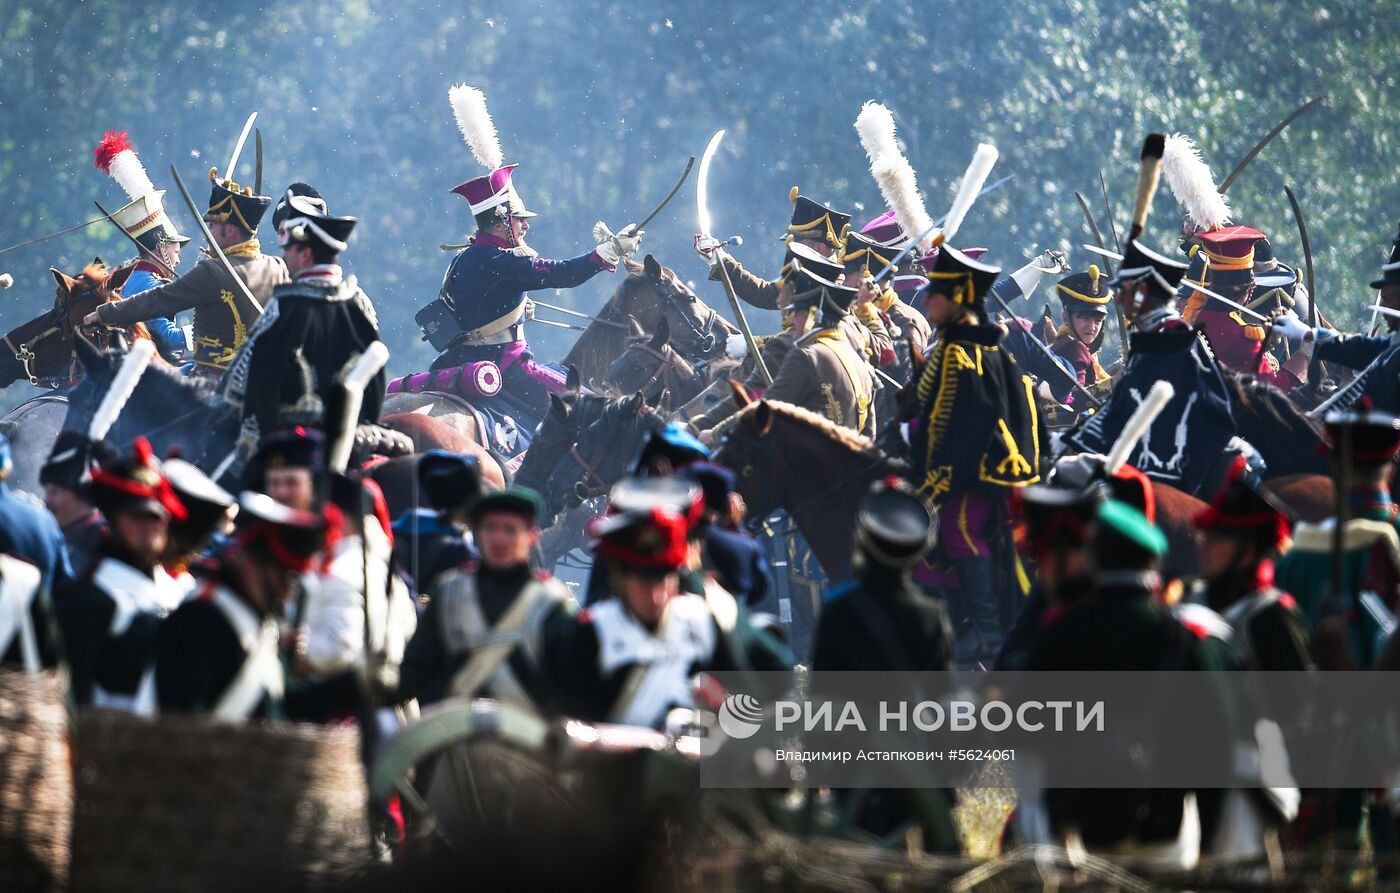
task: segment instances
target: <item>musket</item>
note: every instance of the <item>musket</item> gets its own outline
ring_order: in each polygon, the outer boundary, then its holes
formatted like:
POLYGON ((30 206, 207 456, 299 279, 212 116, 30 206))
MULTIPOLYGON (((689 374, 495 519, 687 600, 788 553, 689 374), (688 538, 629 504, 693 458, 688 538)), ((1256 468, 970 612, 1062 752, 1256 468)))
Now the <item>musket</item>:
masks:
POLYGON ((255 194, 262 194, 263 170, 263 141, 260 128, 255 128, 255 177, 253 190, 255 194))
POLYGON ((0 255, 49 240, 87 227, 104 221, 105 217, 100 217, 60 230, 0 249, 0 255))
MULTIPOLYGON (((1091 212, 1087 201, 1081 193, 1076 191, 1075 195, 1080 205, 1090 232, 1100 248, 1106 250, 1104 242, 1091 212)), ((1121 309, 1116 300, 1111 302, 1114 306, 1119 338, 1121 355, 1125 360, 1129 350, 1126 323, 1121 309)), ((1109 219, 1112 224, 1111 214, 1109 219)))
POLYGON ((94 201, 98 209, 138 250, 139 255, 160 267, 170 278, 174 278, 174 271, 167 263, 128 232, 116 221, 112 214, 103 207, 100 202, 94 201))
MULTIPOLYGON (((1032 334, 1027 333, 1031 342, 1044 354, 1049 361, 1051 366, 1087 398, 1095 408, 1101 408, 1103 403, 1082 384, 1078 381, 1077 377, 1060 365, 1058 359, 1049 348, 1032 334)), ((988 295, 993 298, 1002 310, 1009 316, 1014 319, 1016 315, 1002 297, 993 290, 989 288, 988 295)))
POLYGON ((1267 133, 1241 160, 1224 180, 1219 188, 1219 193, 1223 195, 1246 167, 1272 140, 1302 114, 1321 102, 1320 96, 1308 100, 1267 133))
MULTIPOLYGON (((766 386, 770 386, 773 380, 746 319, 724 262, 725 253, 722 248, 716 248, 713 253, 715 262, 721 270, 721 281, 735 316, 735 321, 745 340, 749 353, 754 358, 755 366, 766 386)), ((702 156, 697 187, 697 202, 698 224, 702 236, 713 240, 711 221, 707 201, 708 176, 711 163, 725 132, 722 128, 713 135, 702 156)))
POLYGON ((531 302, 537 307, 541 307, 567 315, 588 320, 605 326, 631 330, 627 325, 614 321, 600 318, 559 306, 540 301, 532 298, 531 302))
POLYGON ((261 303, 255 298, 242 278, 238 276, 222 249, 214 239, 202 215, 197 208, 177 168, 172 163, 171 172, 180 192, 207 242, 208 246, 245 297, 260 314, 264 311, 261 303))

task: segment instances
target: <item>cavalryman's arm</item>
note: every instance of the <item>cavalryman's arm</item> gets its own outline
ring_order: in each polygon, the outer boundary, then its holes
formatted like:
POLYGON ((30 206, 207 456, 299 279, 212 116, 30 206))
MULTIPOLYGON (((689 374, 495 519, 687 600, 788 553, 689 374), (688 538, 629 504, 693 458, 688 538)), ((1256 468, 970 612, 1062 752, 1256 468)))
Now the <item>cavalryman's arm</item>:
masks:
POLYGON ((501 252, 491 260, 491 267, 503 279, 524 291, 576 287, 586 282, 594 276, 610 267, 594 252, 564 260, 523 257, 507 252, 501 252))
POLYGON ((870 351, 869 360, 875 367, 883 367, 893 362, 895 358, 893 337, 873 303, 864 303, 855 308, 856 318, 870 331, 870 351))
POLYGON ((1316 348, 1315 353, 1318 359, 1328 362, 1334 362, 1352 369, 1362 369, 1394 343, 1391 336, 1369 336, 1356 334, 1334 337, 1319 343, 1316 348))
MULTIPOLYGON (((721 262, 729 274, 729 278, 737 297, 749 304, 762 309, 771 310, 778 310, 778 296, 780 289, 778 283, 761 278, 749 272, 736 260, 727 254, 723 254, 721 262)), ((722 281, 723 275, 718 265, 713 265, 708 278, 713 281, 722 281)))
POLYGON ((218 278, 212 261, 204 260, 177 279, 117 302, 100 305, 96 312, 100 323, 117 326, 127 326, 157 317, 169 316, 205 303, 219 299, 218 278))

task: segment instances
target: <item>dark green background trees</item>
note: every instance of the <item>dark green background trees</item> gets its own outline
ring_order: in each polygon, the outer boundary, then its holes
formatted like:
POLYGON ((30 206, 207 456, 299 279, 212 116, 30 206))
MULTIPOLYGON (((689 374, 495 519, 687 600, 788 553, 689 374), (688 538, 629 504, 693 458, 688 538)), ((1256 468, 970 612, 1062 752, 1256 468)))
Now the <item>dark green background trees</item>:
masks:
MULTIPOLYGON (((1136 3, 1078 0, 983 4, 901 1, 651 4, 600 1, 430 4, 421 0, 352 0, 336 4, 135 4, 113 0, 17 2, 0 1, 0 173, 8 211, 0 217, 0 246, 91 218, 93 198, 115 208, 120 190, 91 164, 91 150, 106 128, 127 129, 159 187, 175 161, 202 202, 206 169, 224 164, 245 115, 256 109, 266 139, 268 188, 305 178, 327 194, 333 211, 362 218, 346 259, 377 303, 395 374, 423 367, 432 359, 411 318, 436 292, 449 257, 436 246, 463 236, 470 222, 465 204, 447 190, 479 170, 455 131, 445 90, 459 80, 484 88, 525 199, 543 213, 530 239, 544 253, 562 257, 587 250, 594 219, 618 227, 648 210, 716 128, 730 130, 712 180, 716 229, 747 238, 740 257, 761 272, 777 266, 790 186, 851 209, 861 223, 883 209, 851 122, 865 99, 880 99, 892 107, 933 215, 942 213, 977 141, 992 141, 1002 154, 993 177, 1013 173, 1016 180, 974 208, 959 241, 990 246, 989 258, 1009 267, 1047 247, 1069 248, 1076 266, 1089 263, 1075 190, 1095 194, 1103 167, 1123 228, 1142 134, 1153 129, 1193 134, 1220 178, 1260 135, 1310 95, 1327 99, 1266 150, 1230 192, 1237 219, 1270 233, 1282 259, 1302 261, 1282 185, 1293 185, 1309 218, 1323 310, 1346 325, 1356 323, 1400 216, 1394 50, 1400 7, 1392 0, 1281 3, 1262 0, 1136 3)), ((0 295, 0 326, 7 328, 47 307, 52 293, 49 265, 72 272, 96 254, 117 262, 131 253, 106 224, 0 257, 17 284, 0 295)), ((693 183, 649 229, 646 248, 693 279, 705 272, 689 248, 694 225, 693 183)), ((618 280, 606 275, 553 299, 586 310, 600 306, 618 280)), ((1150 225, 1152 240, 1168 247, 1181 211, 1164 191, 1150 225)), ((531 340, 545 359, 561 357, 573 334, 536 327, 531 340)), ((195 229, 173 189, 167 199, 180 226, 195 229)), ((19 385, 0 394, 7 405, 31 392, 19 385)))

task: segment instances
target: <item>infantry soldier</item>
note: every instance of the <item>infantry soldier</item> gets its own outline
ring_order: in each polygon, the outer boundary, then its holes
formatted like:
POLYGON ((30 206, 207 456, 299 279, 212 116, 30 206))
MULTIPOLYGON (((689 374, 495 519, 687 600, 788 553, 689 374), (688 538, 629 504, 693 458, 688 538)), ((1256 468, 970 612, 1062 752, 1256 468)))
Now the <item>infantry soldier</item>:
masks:
POLYGON ((431 450, 418 457, 415 473, 419 489, 428 508, 406 510, 394 523, 394 555, 397 566, 407 577, 415 592, 428 593, 439 575, 477 557, 467 525, 469 508, 481 493, 480 468, 474 457, 442 450, 431 450))
POLYGON ((224 720, 241 721, 252 717, 281 718, 285 678, 279 654, 279 620, 300 576, 307 571, 326 544, 327 524, 323 514, 292 510, 263 495, 246 492, 239 499, 238 530, 233 540, 218 550, 212 561, 201 569, 201 584, 197 595, 183 603, 163 624, 156 644, 155 685, 161 711, 209 714, 224 720))
POLYGON ((60 525, 73 569, 79 575, 85 574, 97 556, 104 538, 104 521, 92 501, 90 485, 94 454, 101 456, 99 463, 110 463, 115 457, 105 444, 94 444, 81 432, 66 428, 57 437, 49 457, 40 470, 39 479, 44 489, 44 503, 60 525))
MULTIPOLYGON (((254 445, 261 434, 298 425, 320 426, 327 424, 326 407, 341 398, 337 381, 347 366, 378 339, 377 318, 372 304, 353 276, 346 278, 338 261, 358 220, 353 217, 333 217, 322 213, 317 205, 302 195, 289 197, 288 216, 280 222, 279 238, 286 266, 295 281, 275 287, 271 301, 232 366, 221 388, 226 398, 242 415, 242 442, 254 445)), ((377 421, 386 386, 382 368, 366 387, 358 418, 362 422, 377 421)))
POLYGON ((1314 632, 1314 656, 1322 669, 1370 668, 1379 652, 1383 629, 1395 614, 1400 590, 1400 537, 1397 533, 1397 514, 1390 487, 1394 459, 1400 452, 1400 419, 1374 411, 1347 410, 1330 412, 1325 419, 1326 436, 1332 452, 1335 486, 1347 493, 1347 517, 1343 519, 1342 556, 1335 556, 1334 519, 1319 525, 1299 523, 1292 549, 1278 562, 1277 584, 1294 595, 1310 629, 1314 632), (1337 566, 1343 571, 1341 580, 1334 579, 1337 566))
MULTIPOLYGON (((819 622, 812 664, 812 689, 821 692, 823 672, 890 671, 947 671, 952 667, 953 647, 948 620, 941 603, 914 584, 910 571, 932 544, 937 525, 928 505, 907 483, 893 478, 875 483, 862 501, 856 520, 856 546, 857 578, 828 590, 819 622)), ((855 825, 882 838, 912 819, 919 823, 925 849, 940 852, 957 852, 960 848, 951 815, 952 792, 923 789, 842 791, 846 809, 854 809, 851 798, 861 799, 855 825)))
MULTIPOLYGON (((197 369, 214 377, 223 373, 246 340, 261 311, 252 305, 217 257, 208 256, 175 281, 155 287, 121 302, 102 304, 84 319, 84 323, 125 326, 156 317, 166 317, 191 308, 195 310, 192 339, 197 369)), ((251 189, 219 176, 214 168, 208 173, 212 185, 208 211, 204 215, 212 235, 235 272, 261 307, 266 308, 275 286, 289 281, 288 271, 282 259, 263 254, 255 232, 271 201, 271 197, 253 194, 251 189)))
POLYGON ((1040 423, 1030 381, 1000 346, 1003 330, 986 322, 984 296, 1000 272, 947 245, 940 247, 923 298, 926 313, 937 334, 916 388, 917 415, 910 427, 913 483, 940 513, 946 533, 940 540, 938 556, 952 565, 957 583, 943 577, 950 600, 960 661, 991 660, 1002 641, 1003 609, 997 593, 1021 588, 1014 550, 1005 532, 1011 488, 1039 481, 1040 423))
MULTIPOLYGON (((1385 323, 1391 335, 1341 335, 1328 328, 1310 329, 1294 316, 1284 314, 1273 322, 1275 331, 1291 339, 1303 338, 1302 355, 1315 354, 1318 359, 1361 371, 1331 405, 1339 410, 1351 407, 1363 396, 1369 398, 1371 407, 1378 411, 1391 414, 1400 413, 1400 340, 1394 336, 1400 329, 1400 318, 1387 314, 1385 323)), ((1380 290, 1376 303, 1390 310, 1400 310, 1400 232, 1397 232, 1388 261, 1382 266, 1380 276, 1369 285, 1380 290)))
MULTIPOLYGON (((181 247, 190 240, 178 232, 163 206, 165 191, 155 189, 124 132, 108 131, 94 152, 96 166, 118 183, 131 201, 112 213, 112 219, 143 249, 137 259, 135 268, 122 289, 124 297, 131 297, 170 282, 179 264, 181 247)), ((160 316, 145 320, 145 324, 166 357, 186 348, 185 334, 172 317, 160 316)))
POLYGON ((530 557, 539 540, 540 499, 530 489, 511 487, 479 496, 470 508, 472 530, 481 557, 440 576, 404 657, 401 692, 427 706, 448 697, 491 697, 543 712, 551 712, 555 707, 545 643, 571 622, 577 608, 568 590, 551 576, 534 568, 530 557))
POLYGON ((183 593, 159 562, 167 546, 170 520, 186 518, 186 510, 173 492, 145 438, 137 438, 131 455, 92 473, 94 499, 108 521, 108 535, 99 560, 86 576, 56 602, 71 671, 75 703, 148 714, 153 711, 155 693, 149 672, 154 664, 157 631, 164 618, 179 605, 183 593))
POLYGON ((1310 668, 1307 626, 1292 596, 1274 585, 1274 563, 1289 537, 1290 525, 1285 511, 1249 478, 1244 457, 1239 457, 1212 502, 1192 519, 1199 532, 1203 602, 1227 621, 1234 631, 1231 642, 1250 669, 1270 671, 1296 671, 1310 668))
POLYGON ((7 480, 14 468, 9 440, 0 433, 0 552, 17 556, 39 568, 46 583, 56 592, 66 587, 73 580, 73 571, 62 533, 53 516, 27 496, 12 490, 7 480))
POLYGON ((787 669, 785 656, 764 635, 751 628, 746 613, 729 594, 710 580, 703 595, 681 592, 680 571, 687 561, 689 530, 703 510, 699 488, 672 478, 624 480, 629 489, 627 508, 597 519, 590 531, 597 540, 598 559, 609 563, 609 585, 613 594, 584 611, 568 629, 545 643, 546 652, 559 654, 560 675, 554 680, 566 713, 586 720, 614 722, 660 728, 670 708, 694 706, 692 677, 699 672, 748 669, 769 670, 787 669))

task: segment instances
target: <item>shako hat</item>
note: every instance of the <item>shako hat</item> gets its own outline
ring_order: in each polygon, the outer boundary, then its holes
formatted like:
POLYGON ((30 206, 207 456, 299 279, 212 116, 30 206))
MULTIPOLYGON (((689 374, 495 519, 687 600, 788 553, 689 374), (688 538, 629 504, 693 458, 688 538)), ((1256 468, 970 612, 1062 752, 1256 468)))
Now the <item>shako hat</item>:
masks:
POLYGON ((890 567, 906 567, 915 563, 932 546, 937 530, 936 517, 928 503, 908 483, 896 478, 875 481, 860 503, 857 513, 857 543, 863 554, 878 563, 890 567))
POLYGON ((1060 300, 1065 312, 1088 313, 1107 316, 1107 306, 1112 297, 1108 287, 1108 279, 1096 264, 1090 264, 1087 272, 1071 274, 1059 280, 1056 286, 1056 293, 1060 300))
POLYGON ((794 206, 790 224, 782 239, 812 239, 825 242, 835 249, 841 248, 843 235, 853 219, 850 214, 837 211, 799 193, 798 186, 792 186, 789 195, 794 206))
POLYGON ((165 191, 156 189, 137 156, 126 131, 107 131, 94 152, 95 165, 110 176, 121 188, 130 201, 112 213, 114 221, 137 242, 160 257, 158 248, 163 241, 182 245, 191 239, 180 234, 164 208, 163 202, 165 191))

